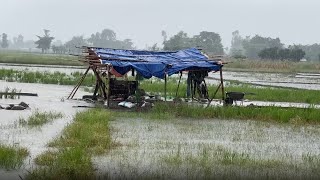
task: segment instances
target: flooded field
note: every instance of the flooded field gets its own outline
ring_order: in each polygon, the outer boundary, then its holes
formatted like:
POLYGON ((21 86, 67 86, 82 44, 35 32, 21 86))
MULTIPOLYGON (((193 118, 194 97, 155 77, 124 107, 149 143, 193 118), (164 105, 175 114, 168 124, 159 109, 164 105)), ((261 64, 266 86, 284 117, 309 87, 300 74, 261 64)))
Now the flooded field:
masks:
MULTIPOLYGON (((249 176, 255 178, 263 178, 267 177, 276 178, 319 178, 320 156, 320 129, 319 125, 278 124, 273 122, 265 122, 249 120, 229 120, 209 119, 205 120, 187 119, 155 120, 136 118, 119 118, 110 122, 112 135, 112 140, 118 145, 106 154, 92 159, 96 169, 96 173, 102 178, 149 178, 167 178, 171 177, 182 178, 210 178, 214 177, 223 178, 233 175, 245 178, 249 176)), ((74 86, 65 86, 8 82, 0 81, 0 89, 15 88, 24 92, 37 93, 39 97, 20 97, 20 99, 0 99, 0 105, 17 104, 23 101, 30 105, 31 109, 19 111, 0 110, 0 144, 19 146, 26 148, 31 152, 21 169, 12 171, 0 170, 0 178, 20 179, 19 175, 23 175, 26 171, 35 167, 34 158, 48 149, 47 143, 60 135, 63 129, 70 123, 77 112, 84 110, 72 106, 91 105, 81 101, 65 100, 74 86), (38 128, 21 127, 18 123, 19 118, 28 118, 36 109, 43 111, 54 111, 63 113, 63 117, 55 120, 38 128)), ((319 74, 281 74, 238 72, 224 72, 225 80, 235 80, 263 85, 282 86, 318 90, 320 86, 319 74)), ((68 73, 79 71, 83 69, 76 69, 49 67, 27 67, 29 71, 58 71, 68 73)), ((295 103, 279 103, 286 107, 295 106, 308 107, 308 104, 295 103)), ((5 66, 1 65, 0 68, 6 68, 24 70, 26 67, 12 66, 5 66)), ((86 93, 80 89, 77 93, 75 98, 80 98, 86 93)), ((270 105, 266 102, 252 101, 243 104, 252 103, 270 105)), ((213 78, 219 78, 219 74, 209 74, 213 78)), ((219 81, 213 80, 209 83, 216 83, 219 81)))
MULTIPOLYGON (((292 74, 286 73, 269 73, 247 72, 241 72, 223 71, 224 80, 236 80, 241 82, 250 83, 254 85, 276 86, 279 87, 290 87, 294 88, 305 89, 320 90, 320 74, 314 73, 296 73, 292 74)), ((0 64, 0 68, 4 69, 23 70, 35 72, 35 71, 44 72, 59 72, 69 74, 76 72, 80 72, 84 73, 86 67, 72 66, 68 66, 46 65, 32 65, 24 66, 12 64, 0 64)), ((214 80, 211 78, 219 79, 219 73, 209 73, 209 79, 207 79, 209 84, 218 84, 219 82, 218 80, 214 80)), ((185 80, 188 76, 184 73, 183 77, 185 80)), ((178 75, 174 75, 171 77, 179 77, 178 75)))
MULTIPOLYGON (((26 159, 24 168, 29 169, 34 166, 33 159, 38 155, 46 150, 47 150, 46 144, 55 137, 58 136, 66 125, 71 122, 76 112, 83 109, 75 108, 72 106, 85 105, 87 104, 84 102, 74 101, 65 99, 71 91, 73 87, 69 86, 47 85, 39 84, 17 83, 0 81, 0 89, 3 89, 7 87, 20 89, 24 92, 37 93, 39 97, 25 97, 21 96, 20 99, 0 99, 0 105, 5 107, 9 104, 17 104, 23 101, 29 104, 30 108, 22 111, 2 110, 0 108, 0 143, 6 145, 24 147, 28 149, 30 153, 29 158, 26 159), (63 114, 63 118, 56 119, 51 123, 46 124, 38 128, 20 127, 18 122, 20 118, 27 118, 36 110, 43 112, 60 112, 63 114)), ((19 179, 19 177, 15 171, 8 172, 0 172, 5 177, 11 177, 14 179, 19 179)), ((80 98, 85 93, 80 90, 77 94, 76 97, 80 98)), ((24 171, 20 173, 26 173, 24 171)))
MULTIPOLYGON (((159 177, 165 178, 172 177, 184 179, 219 177, 230 177, 230 173, 237 177, 266 178, 266 174, 271 178, 285 178, 283 177, 298 179, 319 177, 319 174, 313 172, 312 164, 306 161, 305 157, 320 158, 320 146, 318 142, 320 141, 320 131, 319 126, 309 126, 297 127, 293 125, 283 125, 254 121, 224 120, 213 119, 207 120, 200 120, 182 119, 163 121, 159 121, 140 119, 121 119, 110 122, 113 128, 112 132, 114 141, 120 144, 120 147, 112 150, 107 155, 94 158, 94 162, 99 170, 101 177, 107 174, 108 178, 126 178, 130 177, 137 178, 148 177, 152 178, 159 177)), ((320 159, 314 159, 316 162, 320 159)))
MULTIPOLYGON (((303 89, 320 90, 320 74, 310 73, 298 73, 292 74, 282 73, 284 74, 278 73, 267 73, 245 72, 235 72, 225 71, 224 73, 223 71, 224 79, 227 80, 236 80, 242 82, 250 83, 256 85, 276 86, 277 87, 287 87, 303 89)), ((219 74, 217 73, 210 73, 209 77, 215 78, 215 79, 219 78, 219 74)))

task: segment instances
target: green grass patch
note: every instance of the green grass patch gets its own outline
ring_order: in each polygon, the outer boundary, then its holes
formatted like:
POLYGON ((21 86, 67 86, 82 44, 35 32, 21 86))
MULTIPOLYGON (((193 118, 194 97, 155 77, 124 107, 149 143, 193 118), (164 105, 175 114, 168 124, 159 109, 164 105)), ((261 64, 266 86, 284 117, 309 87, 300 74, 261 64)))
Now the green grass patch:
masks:
MULTIPOLYGON (((238 92, 253 93, 245 95, 245 98, 251 100, 265 101, 282 102, 295 102, 315 104, 320 104, 320 100, 319 91, 315 90, 294 89, 290 88, 259 87, 243 84, 240 82, 232 82, 224 88, 226 92, 231 92, 233 91, 238 92)), ((144 80, 140 83, 140 87, 151 94, 160 94, 164 95, 164 82, 160 80, 154 79, 144 80)), ((172 98, 176 96, 178 80, 177 78, 169 78, 167 85, 167 95, 172 98)), ((182 80, 178 92, 178 97, 182 98, 186 98, 186 93, 187 87, 186 80, 182 80)), ((212 97, 214 92, 218 86, 214 85, 209 85, 208 88, 209 93, 209 97, 212 97)), ((217 93, 216 98, 221 98, 221 91, 217 93)))
POLYGON ((320 70, 320 63, 318 62, 300 62, 282 61, 278 61, 258 60, 242 60, 230 59, 231 63, 230 63, 224 66, 226 70, 239 71, 244 71, 265 72, 279 72, 283 73, 302 72, 311 72, 318 73, 320 70))
POLYGON ((320 123, 320 109, 311 108, 292 108, 266 107, 246 107, 234 106, 212 107, 204 108, 204 106, 198 105, 179 104, 169 103, 157 103, 150 111, 145 113, 137 112, 128 112, 117 114, 115 116, 128 117, 141 117, 151 119, 163 119, 184 118, 205 119, 209 119, 213 118, 222 119, 258 120, 265 121, 273 121, 283 123, 305 124, 308 123, 320 123))
MULTIPOLYGON (((10 82, 14 82, 35 83, 49 84, 70 85, 75 85, 79 80, 82 77, 83 73, 77 72, 72 73, 69 75, 65 73, 57 72, 33 72, 27 70, 23 71, 14 70, 10 69, 0 69, 0 80, 2 80, 10 82)), ((87 74, 87 75, 82 84, 82 85, 87 86, 91 86, 95 84, 95 79, 94 75, 90 74, 87 74)))
POLYGON ((55 119, 62 118, 63 116, 63 114, 59 112, 40 112, 39 110, 35 110, 27 119, 19 117, 19 124, 23 126, 36 127, 42 126, 44 124, 51 122, 55 119))
POLYGON ((16 147, 0 145, 0 168, 11 170, 9 169, 15 169, 20 168, 23 164, 24 159, 29 155, 28 149, 16 147))
POLYGON ((62 65, 79 66, 83 65, 79 60, 78 62, 78 58, 74 56, 64 55, 45 54, 35 53, 16 52, 4 51, 0 51, 0 63, 5 63, 26 64, 31 64, 52 65, 62 65))
POLYGON ((68 147, 80 147, 85 149, 96 154, 100 154, 106 151, 105 150, 110 148, 111 144, 111 139, 109 129, 109 121, 111 118, 111 112, 107 111, 103 109, 94 109, 89 111, 81 112, 76 114, 74 122, 66 127, 63 132, 62 136, 56 139, 48 145, 51 147, 61 147, 59 148, 68 147))
POLYGON ((74 122, 67 126, 64 130, 61 136, 56 139, 49 144, 50 147, 54 147, 58 149, 58 151, 48 151, 42 154, 35 159, 35 163, 43 167, 41 167, 32 171, 27 177, 27 179, 94 179, 96 178, 91 160, 93 154, 97 155, 105 153, 112 145, 110 132, 109 129, 109 122, 111 118, 111 112, 107 111, 104 109, 91 109, 87 111, 77 113, 74 119, 74 122))
POLYGON ((44 179, 42 180, 50 179, 54 180, 56 179, 60 179, 64 180, 69 179, 95 179, 93 166, 91 160, 91 158, 89 154, 85 152, 85 149, 78 147, 71 147, 73 148, 63 149, 56 153, 49 153, 51 155, 48 155, 48 152, 44 155, 40 155, 36 160, 36 162, 42 165, 44 165, 47 167, 41 167, 32 171, 27 177, 26 179, 44 179))

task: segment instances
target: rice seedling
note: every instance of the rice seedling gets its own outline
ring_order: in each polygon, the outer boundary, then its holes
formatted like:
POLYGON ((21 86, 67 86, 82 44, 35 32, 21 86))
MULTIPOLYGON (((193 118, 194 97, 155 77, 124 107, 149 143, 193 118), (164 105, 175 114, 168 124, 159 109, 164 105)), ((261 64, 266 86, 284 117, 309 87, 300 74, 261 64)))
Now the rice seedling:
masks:
POLYGON ((18 121, 19 123, 19 125, 33 127, 38 127, 43 125, 56 119, 64 117, 63 116, 63 114, 59 112, 40 112, 37 108, 27 119, 20 117, 18 121))
POLYGON ((26 148, 23 148, 11 146, 0 145, 0 168, 9 169, 15 169, 20 168, 23 164, 24 159, 30 154, 26 148))

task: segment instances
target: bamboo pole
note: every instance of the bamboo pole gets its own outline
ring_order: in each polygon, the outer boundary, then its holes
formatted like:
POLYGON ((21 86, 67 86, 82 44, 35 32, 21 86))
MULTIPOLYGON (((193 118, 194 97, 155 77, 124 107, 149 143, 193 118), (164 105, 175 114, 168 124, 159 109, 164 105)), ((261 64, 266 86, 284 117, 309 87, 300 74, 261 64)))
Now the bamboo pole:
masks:
POLYGON ((224 89, 223 76, 222 66, 221 64, 220 71, 220 79, 221 83, 222 97, 223 103, 225 100, 225 93, 224 89))
POLYGON ((87 74, 91 67, 89 66, 82 77, 80 79, 77 84, 74 88, 69 95, 67 99, 71 99, 70 98, 72 99, 80 86, 85 78, 87 74))
POLYGON ((110 69, 110 65, 108 65, 107 68, 107 74, 108 82, 107 97, 107 106, 109 109, 110 105, 110 75, 109 71, 110 69))
POLYGON ((165 102, 167 102, 167 76, 166 71, 164 75, 165 75, 164 79, 165 77, 165 89, 164 90, 165 102))
POLYGON ((205 107, 208 108, 212 101, 215 97, 219 90, 221 86, 221 82, 215 91, 213 96, 209 101, 207 106, 205 107))

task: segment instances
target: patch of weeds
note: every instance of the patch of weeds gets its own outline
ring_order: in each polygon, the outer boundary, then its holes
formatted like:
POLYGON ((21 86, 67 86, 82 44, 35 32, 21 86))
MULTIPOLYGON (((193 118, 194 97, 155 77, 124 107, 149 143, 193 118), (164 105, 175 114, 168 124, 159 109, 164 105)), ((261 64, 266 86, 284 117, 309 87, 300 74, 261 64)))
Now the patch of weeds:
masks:
POLYGON ((233 166, 243 168, 243 167, 254 168, 273 168, 278 167, 284 164, 283 162, 275 160, 267 160, 255 159, 251 158, 248 154, 231 151, 223 147, 219 146, 209 147, 211 146, 203 146, 199 151, 197 155, 188 155, 180 153, 179 151, 175 154, 169 156, 165 156, 163 159, 166 164, 173 166, 180 166, 185 163, 188 166, 196 167, 201 169, 207 171, 213 167, 211 166, 233 166))
POLYGON ((185 104, 174 104, 169 102, 167 103, 158 103, 150 110, 152 111, 147 112, 145 116, 161 119, 162 118, 168 119, 172 119, 172 117, 179 118, 185 118, 208 119, 212 118, 227 119, 236 119, 249 120, 247 119, 255 120, 270 121, 274 121, 282 123, 287 123, 291 121, 295 118, 299 117, 299 122, 306 123, 315 122, 319 122, 320 116, 320 109, 310 108, 304 108, 306 109, 298 108, 290 108, 268 107, 241 107, 237 106, 217 107, 211 107, 205 108, 202 106, 191 105, 185 104))
POLYGON ((91 161, 91 156, 94 154, 98 155, 106 152, 112 146, 109 125, 109 121, 111 118, 111 113, 104 109, 91 109, 87 111, 77 113, 72 124, 68 125, 64 130, 61 137, 59 137, 48 145, 59 149, 57 152, 48 151, 34 159, 38 165, 42 165, 43 167, 33 170, 27 177, 27 179, 96 179, 94 172, 93 165, 91 161))
POLYGON ((318 155, 312 155, 308 153, 307 154, 303 154, 302 157, 303 162, 309 165, 312 169, 317 169, 317 171, 320 167, 320 156, 318 155))
POLYGON ((94 109, 89 111, 81 112, 76 114, 74 122, 66 127, 63 132, 62 136, 54 140, 53 142, 49 143, 49 147, 58 147, 62 148, 67 147, 81 147, 87 150, 96 154, 101 154, 105 152, 111 145, 111 138, 109 130, 109 121, 111 118, 111 113, 103 109, 94 109))
POLYGON ((163 158, 164 162, 170 165, 175 166, 180 166, 182 164, 183 160, 181 153, 181 146, 179 143, 178 146, 177 152, 176 152, 169 156, 166 156, 163 158))
POLYGON ((84 151, 86 150, 79 147, 64 149, 59 151, 58 153, 48 153, 40 158, 39 157, 41 164, 48 166, 33 170, 30 174, 27 175, 26 179, 44 179, 42 180, 51 179, 53 180, 58 179, 95 179, 93 167, 89 154, 84 151), (50 163, 49 160, 53 160, 50 163))
POLYGON ((14 169, 19 168, 23 165, 23 161, 29 154, 28 150, 24 148, 21 148, 17 147, 0 145, 0 168, 10 169, 14 169))
POLYGON ((26 119, 21 117, 20 116, 19 121, 18 119, 20 125, 25 126, 35 127, 42 126, 42 125, 52 121, 55 119, 62 118, 63 116, 63 114, 59 112, 40 112, 38 109, 32 113, 33 114, 26 119))
POLYGON ((52 165, 57 158, 58 152, 49 151, 45 151, 47 152, 41 154, 34 159, 36 160, 34 160, 37 165, 45 166, 49 166, 52 165))

